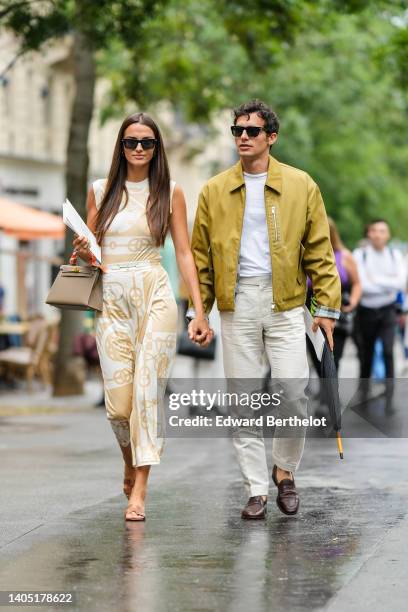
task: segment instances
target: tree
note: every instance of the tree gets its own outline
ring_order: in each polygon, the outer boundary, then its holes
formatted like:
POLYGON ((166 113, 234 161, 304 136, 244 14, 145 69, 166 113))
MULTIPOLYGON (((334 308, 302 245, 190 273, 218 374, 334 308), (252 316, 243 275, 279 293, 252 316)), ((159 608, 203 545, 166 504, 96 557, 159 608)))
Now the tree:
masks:
MULTIPOLYGON (((85 217, 85 207, 89 159, 87 146, 90 122, 92 118, 96 70, 96 57, 98 50, 106 47, 112 36, 122 37, 128 40, 134 33, 134 24, 147 22, 152 19, 157 9, 162 7, 165 2, 149 0, 130 0, 125 3, 120 1, 100 0, 97 4, 86 0, 36 0, 17 1, 0 3, 0 16, 4 27, 10 29, 18 36, 21 46, 19 55, 32 50, 38 50, 44 45, 68 34, 72 35, 75 94, 72 109, 66 159, 66 187, 67 197, 74 202, 80 214, 85 217)), ((65 395, 83 392, 81 380, 68 365, 72 356, 72 339, 82 328, 82 315, 74 311, 62 311, 60 327, 60 339, 56 362, 53 395, 65 395)), ((72 253, 72 232, 66 231, 65 259, 72 253)))
POLYGON ((164 12, 146 26, 146 36, 140 47, 129 49, 118 47, 104 61, 104 71, 113 81, 106 113, 125 108, 126 103, 136 95, 146 108, 164 96, 191 121, 201 124, 203 137, 212 133, 208 117, 221 108, 230 108, 251 97, 261 97, 272 103, 282 120, 281 137, 274 151, 282 160, 309 171, 321 185, 329 211, 339 223, 347 243, 351 246, 361 237, 363 226, 372 216, 387 215, 395 232, 401 235, 403 227, 399 221, 407 216, 405 203, 407 147, 403 136, 405 128, 404 89, 406 34, 403 3, 396 1, 372 3, 361 0, 334 3, 318 2, 264 3, 260 0, 245 3, 222 1, 215 4, 190 0, 181 7, 178 1, 169 2, 164 12), (167 34, 156 53, 155 47, 162 31, 167 34), (136 73, 130 69, 136 60, 141 69, 136 73))
MULTIPOLYGON (((334 217, 347 244, 351 247, 362 237, 364 225, 373 217, 387 217, 395 236, 406 240, 408 213, 406 202, 408 187, 406 171, 408 163, 408 146, 405 136, 407 116, 406 95, 398 82, 399 74, 397 70, 384 70, 384 61, 379 62, 378 54, 384 41, 392 41, 399 32, 394 19, 390 19, 388 14, 365 13, 360 15, 339 15, 336 19, 336 27, 326 31, 302 33, 287 54, 287 61, 268 75, 277 84, 260 93, 269 96, 282 119, 281 137, 275 152, 284 161, 307 170, 319 183, 329 213, 334 217)), ((396 63, 396 58, 387 55, 388 60, 396 63)))

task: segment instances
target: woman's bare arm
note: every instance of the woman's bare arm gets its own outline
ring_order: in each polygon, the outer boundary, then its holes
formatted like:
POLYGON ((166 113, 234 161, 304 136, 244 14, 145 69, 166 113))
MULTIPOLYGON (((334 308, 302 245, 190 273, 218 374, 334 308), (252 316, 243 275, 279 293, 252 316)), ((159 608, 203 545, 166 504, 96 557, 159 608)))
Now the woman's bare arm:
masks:
POLYGON ((343 265, 347 272, 349 277, 351 287, 350 294, 350 304, 342 309, 347 312, 353 310, 358 304, 361 298, 362 290, 360 279, 359 277, 357 265, 350 251, 346 250, 343 250, 342 255, 342 261, 343 265))
POLYGON ((187 224, 187 215, 185 198, 182 189, 176 184, 174 191, 172 202, 172 212, 170 222, 170 230, 176 253, 176 257, 178 268, 187 288, 188 292, 192 299, 196 313, 193 335, 196 340, 201 342, 205 346, 212 338, 212 332, 205 317, 199 286, 198 276, 190 246, 187 224), (203 340, 207 337, 207 341, 203 340))

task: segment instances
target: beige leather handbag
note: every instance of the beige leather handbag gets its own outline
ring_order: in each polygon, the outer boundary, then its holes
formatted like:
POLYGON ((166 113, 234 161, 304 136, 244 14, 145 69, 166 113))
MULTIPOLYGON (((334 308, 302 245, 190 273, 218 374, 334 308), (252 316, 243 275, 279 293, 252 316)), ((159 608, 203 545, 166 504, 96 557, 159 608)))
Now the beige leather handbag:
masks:
POLYGON ((94 259, 91 265, 85 265, 81 266, 77 265, 77 258, 75 250, 70 259, 70 265, 61 265, 60 270, 47 296, 46 303, 53 306, 63 309, 88 310, 102 311, 103 298, 102 285, 102 271, 100 267, 94 264, 97 262, 94 259))

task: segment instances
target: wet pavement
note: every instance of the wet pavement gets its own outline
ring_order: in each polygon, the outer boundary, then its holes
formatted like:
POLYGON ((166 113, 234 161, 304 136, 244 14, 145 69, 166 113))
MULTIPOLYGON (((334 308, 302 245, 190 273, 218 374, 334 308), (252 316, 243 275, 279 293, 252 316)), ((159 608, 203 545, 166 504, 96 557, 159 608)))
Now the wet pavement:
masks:
POLYGON ((239 514, 245 499, 230 439, 169 439, 161 465, 153 467, 144 523, 124 523, 123 514, 127 500, 121 492, 121 460, 103 410, 93 409, 74 412, 0 417, 1 528, 0 535, 0 590, 75 591, 75 610, 166 611, 266 611, 329 610, 333 612, 348 610, 384 610, 388 592, 394 598, 388 605, 397 611, 406 609, 408 575, 404 563, 408 526, 408 446, 405 439, 345 439, 345 461, 339 461, 335 440, 309 439, 297 482, 302 501, 297 517, 282 516, 274 501, 276 488, 271 484, 267 521, 242 521, 239 514))

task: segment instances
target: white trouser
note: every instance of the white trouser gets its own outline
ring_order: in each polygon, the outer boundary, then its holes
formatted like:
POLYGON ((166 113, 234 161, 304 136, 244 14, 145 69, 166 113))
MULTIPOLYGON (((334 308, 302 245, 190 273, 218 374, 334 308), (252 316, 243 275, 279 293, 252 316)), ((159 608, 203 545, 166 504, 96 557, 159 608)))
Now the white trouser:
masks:
MULTIPOLYGON (((279 384, 285 388, 285 395, 288 399, 285 416, 297 415, 301 418, 307 416, 307 406, 304 391, 308 381, 309 371, 306 350, 305 329, 303 307, 298 307, 282 312, 273 312, 272 307, 271 274, 255 277, 239 278, 236 288, 235 312, 220 312, 225 376, 247 393, 260 388, 262 375, 265 370, 265 353, 269 362, 273 381, 279 380, 279 384)), ((269 487, 269 476, 262 430, 253 427, 241 429, 233 434, 233 442, 248 496, 267 495, 269 487)), ((295 472, 300 462, 304 447, 305 428, 293 428, 275 427, 272 453, 273 463, 285 470, 295 472)), ((240 409, 236 407, 233 412, 240 409)))

